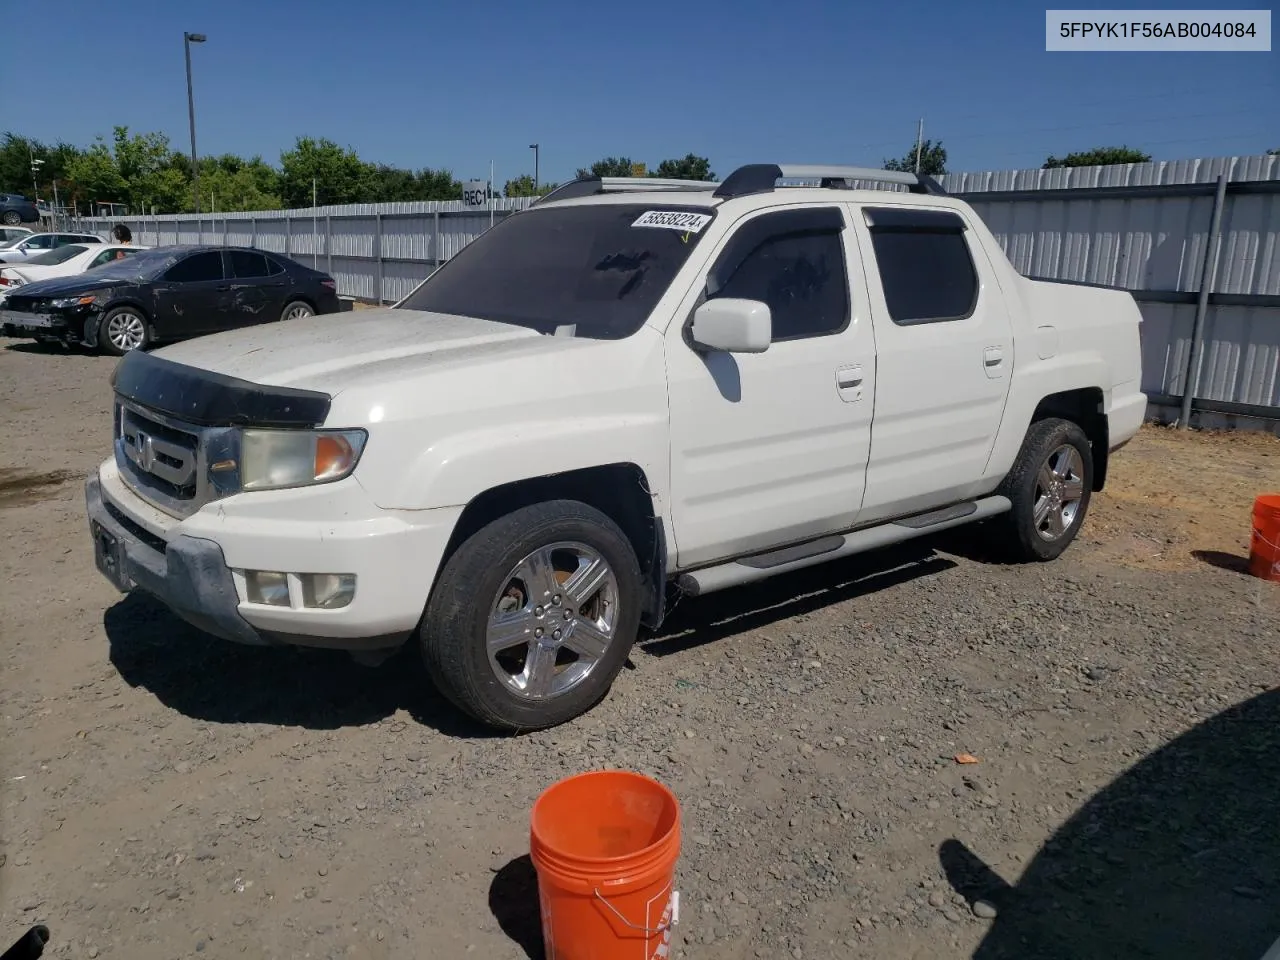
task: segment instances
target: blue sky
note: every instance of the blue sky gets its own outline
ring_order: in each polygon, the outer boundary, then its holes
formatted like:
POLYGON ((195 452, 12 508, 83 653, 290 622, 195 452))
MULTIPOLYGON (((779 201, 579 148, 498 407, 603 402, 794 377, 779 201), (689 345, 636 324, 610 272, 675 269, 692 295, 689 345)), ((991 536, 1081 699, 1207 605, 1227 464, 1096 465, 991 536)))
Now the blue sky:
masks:
POLYGON ((944 141, 952 171, 1038 167, 1047 154, 1127 142, 1163 159, 1255 153, 1280 145, 1280 54, 1045 53, 1043 5, 1021 3, 876 3, 734 0, 593 4, 572 0, 544 0, 540 3, 378 0, 130 0, 117 4, 61 0, 54 25, 48 3, 15 3, 5 10, 5 35, 27 38, 47 55, 0 60, 4 94, 0 127, 45 140, 87 143, 116 124, 168 133, 176 148, 188 149, 182 32, 206 32, 209 42, 193 48, 199 153, 259 153, 274 162, 298 135, 324 136, 355 148, 365 159, 402 166, 448 168, 461 179, 485 177, 492 159, 497 182, 533 169, 529 143, 540 142, 542 180, 562 180, 600 156, 624 155, 651 163, 690 152, 708 156, 721 177, 742 162, 878 163, 907 151, 923 116, 926 136, 944 141))

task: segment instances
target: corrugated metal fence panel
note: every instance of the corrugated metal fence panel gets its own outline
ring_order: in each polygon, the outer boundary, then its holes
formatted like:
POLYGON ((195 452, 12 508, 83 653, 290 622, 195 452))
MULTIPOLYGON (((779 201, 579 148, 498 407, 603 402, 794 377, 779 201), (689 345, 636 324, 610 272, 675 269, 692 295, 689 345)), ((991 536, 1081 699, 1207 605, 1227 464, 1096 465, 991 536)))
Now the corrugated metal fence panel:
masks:
POLYGON ((1132 186, 1187 183, 1211 183, 1224 171, 1232 181, 1280 180, 1280 155, 1259 156, 1194 159, 1108 166, 973 172, 947 174, 939 178, 939 182, 948 192, 961 194, 981 192, 1132 186))

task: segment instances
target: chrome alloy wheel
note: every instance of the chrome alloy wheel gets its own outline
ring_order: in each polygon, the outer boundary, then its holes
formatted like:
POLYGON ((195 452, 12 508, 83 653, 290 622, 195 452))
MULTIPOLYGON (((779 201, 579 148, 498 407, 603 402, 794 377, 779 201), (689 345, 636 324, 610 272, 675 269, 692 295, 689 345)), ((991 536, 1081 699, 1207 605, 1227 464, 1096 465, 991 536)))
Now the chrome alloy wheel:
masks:
POLYGON ((110 342, 120 352, 129 352, 142 346, 145 341, 146 334, 145 321, 141 316, 128 310, 122 310, 115 313, 109 320, 107 326, 107 335, 110 342))
POLYGON ((546 700, 563 695, 583 681, 605 657, 616 635, 619 591, 616 575, 601 554, 581 542, 558 542, 538 548, 518 563, 507 575, 492 604, 486 631, 488 661, 495 674, 511 693, 528 700, 546 700))
POLYGON ((302 304, 298 304, 288 311, 285 317, 286 320, 296 320, 310 317, 314 315, 313 311, 307 306, 302 304))
POLYGON ((1035 528, 1040 537, 1049 542, 1058 540, 1069 530, 1077 517, 1084 494, 1084 464, 1080 452, 1071 444, 1063 444, 1055 449, 1046 459, 1037 474, 1033 518, 1035 528))

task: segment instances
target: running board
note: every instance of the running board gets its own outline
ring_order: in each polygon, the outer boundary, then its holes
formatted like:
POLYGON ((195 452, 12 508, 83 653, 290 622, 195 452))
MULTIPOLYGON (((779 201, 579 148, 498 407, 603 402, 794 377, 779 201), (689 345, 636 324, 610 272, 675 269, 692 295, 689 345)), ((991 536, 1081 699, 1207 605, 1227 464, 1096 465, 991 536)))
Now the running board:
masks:
POLYGON ((953 527, 999 515, 1011 509, 1011 501, 1005 496, 990 496, 983 499, 908 517, 839 535, 829 535, 804 543, 680 574, 676 583, 686 596, 697 596, 765 579, 780 574, 899 543, 953 527))

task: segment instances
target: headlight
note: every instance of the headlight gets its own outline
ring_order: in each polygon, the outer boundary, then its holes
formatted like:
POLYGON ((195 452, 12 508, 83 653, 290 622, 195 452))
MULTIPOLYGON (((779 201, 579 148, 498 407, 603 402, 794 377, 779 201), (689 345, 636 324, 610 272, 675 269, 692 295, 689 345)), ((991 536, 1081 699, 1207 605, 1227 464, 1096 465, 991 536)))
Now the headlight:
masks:
POLYGON ((65 298, 52 301, 51 306, 56 309, 63 309, 92 304, 96 298, 92 295, 76 297, 65 298))
POLYGON ((336 481, 348 476, 355 469, 368 435, 364 430, 320 431, 245 429, 241 435, 240 479, 242 489, 247 491, 301 486, 336 481))

